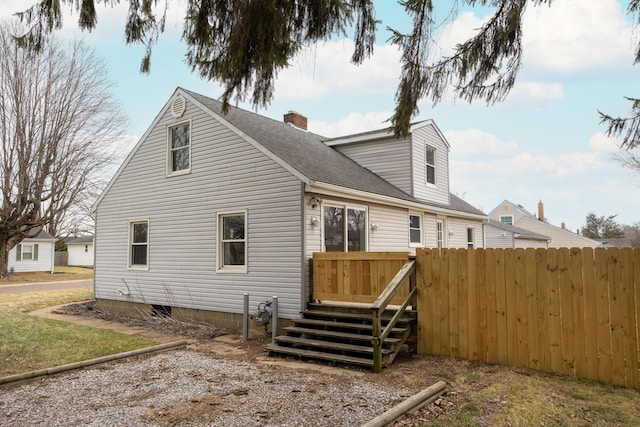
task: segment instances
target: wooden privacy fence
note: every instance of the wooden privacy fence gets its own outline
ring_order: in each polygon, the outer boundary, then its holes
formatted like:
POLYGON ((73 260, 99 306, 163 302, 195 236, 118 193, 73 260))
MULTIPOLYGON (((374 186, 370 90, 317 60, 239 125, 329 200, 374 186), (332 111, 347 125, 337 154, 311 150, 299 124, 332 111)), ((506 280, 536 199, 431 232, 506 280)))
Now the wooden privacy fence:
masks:
MULTIPOLYGON (((407 261, 410 254, 406 252, 326 252, 326 253, 313 253, 313 284, 312 299, 317 300, 325 300, 364 303, 373 303, 407 261)), ((408 279, 391 301, 391 304, 400 305, 409 294, 409 286, 408 279)))
POLYGON ((574 248, 566 249, 418 249, 416 258, 418 297, 418 352, 422 354, 437 354, 571 375, 618 385, 640 388, 638 321, 640 317, 640 249, 609 249, 574 248))

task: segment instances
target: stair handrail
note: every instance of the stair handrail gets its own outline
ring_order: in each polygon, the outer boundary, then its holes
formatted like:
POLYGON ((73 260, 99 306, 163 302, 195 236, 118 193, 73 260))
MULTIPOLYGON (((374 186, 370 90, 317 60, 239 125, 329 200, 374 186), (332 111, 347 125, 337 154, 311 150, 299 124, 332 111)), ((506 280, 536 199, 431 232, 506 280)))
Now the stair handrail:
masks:
POLYGON ((382 346, 384 341, 389 335, 397 322, 404 313, 409 305, 415 298, 417 291, 415 284, 415 278, 416 264, 415 259, 409 259, 393 278, 371 306, 372 316, 372 335, 373 357, 373 372, 382 372, 382 346), (410 292, 399 309, 385 327, 383 330, 380 316, 385 310, 393 298, 408 278, 410 282, 410 292))

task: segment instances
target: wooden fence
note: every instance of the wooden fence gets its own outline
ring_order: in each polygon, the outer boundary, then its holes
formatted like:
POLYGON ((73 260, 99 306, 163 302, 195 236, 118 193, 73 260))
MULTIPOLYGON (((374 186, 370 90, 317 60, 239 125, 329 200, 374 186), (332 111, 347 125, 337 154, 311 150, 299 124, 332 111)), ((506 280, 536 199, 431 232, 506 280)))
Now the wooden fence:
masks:
MULTIPOLYGON (((313 253, 313 284, 312 299, 317 300, 326 300, 363 303, 373 303, 409 258, 409 253, 405 252, 327 252, 327 253, 313 253)), ((400 305, 409 293, 409 285, 408 280, 390 303, 400 305)))
POLYGON ((607 249, 419 249, 416 253, 418 298, 418 352, 422 354, 438 354, 518 367, 524 367, 586 378, 618 385, 640 388, 638 324, 640 317, 640 249, 607 249))

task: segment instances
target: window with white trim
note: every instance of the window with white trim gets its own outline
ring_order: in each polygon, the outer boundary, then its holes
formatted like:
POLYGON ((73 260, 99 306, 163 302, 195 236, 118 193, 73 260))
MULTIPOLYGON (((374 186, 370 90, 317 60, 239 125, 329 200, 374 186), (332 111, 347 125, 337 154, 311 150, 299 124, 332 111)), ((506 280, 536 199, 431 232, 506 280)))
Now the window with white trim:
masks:
POLYGON ((471 227, 468 227, 467 230, 467 247, 470 248, 474 248, 475 244, 475 229, 471 227))
POLYGON ((444 224, 443 220, 437 220, 436 225, 436 232, 437 248, 443 248, 444 244, 444 224))
POLYGON ((367 227, 367 210, 364 208, 325 204, 323 210, 323 234, 325 251, 330 252, 341 252, 366 251, 367 227))
POLYGON ((425 159, 425 179, 427 183, 435 185, 436 179, 436 161, 435 163, 436 156, 436 152, 435 148, 427 144, 425 147, 426 154, 425 159))
POLYGON ((174 126, 168 127, 168 148, 167 161, 168 175, 173 175, 190 172, 190 162, 191 146, 190 142, 191 138, 190 131, 190 123, 188 122, 174 126))
POLYGON ((129 268, 140 268, 144 269, 148 268, 149 240, 149 224, 148 220, 143 220, 139 221, 130 221, 129 242, 129 268))
POLYGON ((218 214, 218 271, 243 272, 247 272, 247 215, 245 210, 240 212, 222 213, 218 214))
POLYGON ((18 244, 16 247, 16 261, 38 261, 38 244, 18 244))
POLYGON ((418 246, 422 245, 422 215, 410 214, 409 217, 409 240, 410 246, 418 246))
POLYGON ((499 218, 501 223, 507 224, 509 225, 513 225, 513 216, 511 215, 501 215, 499 218))

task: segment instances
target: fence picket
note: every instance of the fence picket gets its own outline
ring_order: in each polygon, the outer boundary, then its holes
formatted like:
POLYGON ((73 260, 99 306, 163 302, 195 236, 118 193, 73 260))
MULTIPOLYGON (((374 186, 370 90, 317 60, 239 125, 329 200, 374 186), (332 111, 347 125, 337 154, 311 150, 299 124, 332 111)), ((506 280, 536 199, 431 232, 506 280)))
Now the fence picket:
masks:
MULTIPOLYGON (((640 249, 571 248, 564 249, 418 249, 416 254, 418 327, 418 353, 446 355, 566 374, 640 389, 640 346, 639 342, 640 298, 640 249)), ((363 253, 357 254, 320 254, 313 264, 314 296, 365 302, 379 293, 405 262, 409 254, 399 253, 363 253)))

